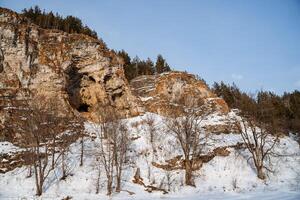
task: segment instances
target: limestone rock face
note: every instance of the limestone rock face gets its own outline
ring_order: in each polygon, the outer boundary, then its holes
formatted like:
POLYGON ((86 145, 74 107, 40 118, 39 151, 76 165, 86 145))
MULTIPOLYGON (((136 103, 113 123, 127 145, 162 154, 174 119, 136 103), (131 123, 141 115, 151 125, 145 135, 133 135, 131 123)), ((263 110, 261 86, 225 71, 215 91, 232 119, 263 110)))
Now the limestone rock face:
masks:
POLYGON ((120 59, 101 42, 98 40, 82 34, 70 34, 57 30, 49 30, 43 29, 31 23, 27 19, 8 9, 0 8, 0 103, 0 117, 1 121, 5 120, 5 108, 11 100, 23 100, 29 92, 36 96, 41 96, 45 97, 45 101, 53 99, 56 101, 61 112, 72 113, 80 113, 89 119, 95 118, 95 109, 100 106, 112 106, 124 117, 139 115, 139 106, 136 97, 132 95, 124 74, 120 59))
POLYGON ((190 100, 195 102, 199 102, 208 108, 212 110, 212 117, 216 117, 218 123, 214 123, 211 119, 208 119, 204 126, 204 129, 211 133, 217 134, 222 133, 236 133, 237 131, 234 125, 235 118, 231 116, 232 114, 227 104, 223 99, 216 96, 203 81, 198 79, 193 75, 183 72, 171 72, 158 75, 147 75, 138 77, 132 80, 130 84, 133 92, 140 100, 144 106, 146 111, 156 113, 165 116, 172 116, 175 114, 184 114, 184 103, 190 100))
MULTIPOLYGON (((130 87, 125 77, 122 65, 122 60, 112 51, 108 49, 101 41, 82 34, 70 34, 57 30, 43 29, 33 24, 29 20, 14 12, 0 7, 0 126, 0 130, 4 128, 4 122, 9 120, 9 110, 14 109, 11 102, 17 102, 22 106, 24 101, 30 96, 43 97, 45 102, 55 102, 57 108, 62 114, 81 115, 96 122, 99 108, 112 107, 123 117, 129 117, 139 115, 145 111, 157 113, 165 116, 175 112, 182 112, 184 108, 179 103, 190 99, 202 101, 208 106, 213 107, 217 113, 226 114, 229 110, 224 100, 212 93, 204 82, 189 74, 181 72, 173 72, 150 76, 140 76, 133 80, 130 87)), ((47 109, 54 109, 50 103, 47 109)), ((0 131, 0 140, 2 136, 0 131)))
POLYGON ((180 102, 185 102, 191 99, 194 101, 203 101, 207 106, 212 107, 216 112, 220 112, 221 114, 225 114, 229 112, 229 109, 226 103, 223 99, 217 97, 207 86, 202 80, 198 80, 195 76, 184 72, 171 72, 158 75, 147 75, 138 77, 132 80, 131 83, 132 90, 135 95, 140 97, 140 99, 143 103, 147 111, 156 113, 167 116, 172 113, 177 112, 182 112, 184 108, 181 105, 183 104, 180 102))

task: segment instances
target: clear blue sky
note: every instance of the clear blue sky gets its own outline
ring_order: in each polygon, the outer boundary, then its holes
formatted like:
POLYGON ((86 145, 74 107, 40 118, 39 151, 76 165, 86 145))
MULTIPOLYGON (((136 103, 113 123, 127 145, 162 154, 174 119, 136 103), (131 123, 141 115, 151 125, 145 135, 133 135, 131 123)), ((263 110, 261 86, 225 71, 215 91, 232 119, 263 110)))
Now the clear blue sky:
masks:
POLYGON ((105 1, 87 0, 44 0, 40 1, 30 0, 0 0, 0 6, 19 11, 34 5, 38 5, 48 11, 52 10, 63 15, 73 15, 82 19, 85 24, 96 30, 98 34, 111 48, 119 50, 124 49, 133 57, 137 55, 141 58, 149 57, 154 60, 157 54, 161 53, 175 70, 185 70, 200 75, 209 83, 222 80, 227 83, 234 82, 245 91, 254 92, 261 89, 274 91, 280 94, 284 91, 300 90, 300 0, 208 0, 204 1, 198 0, 109 0, 105 1))

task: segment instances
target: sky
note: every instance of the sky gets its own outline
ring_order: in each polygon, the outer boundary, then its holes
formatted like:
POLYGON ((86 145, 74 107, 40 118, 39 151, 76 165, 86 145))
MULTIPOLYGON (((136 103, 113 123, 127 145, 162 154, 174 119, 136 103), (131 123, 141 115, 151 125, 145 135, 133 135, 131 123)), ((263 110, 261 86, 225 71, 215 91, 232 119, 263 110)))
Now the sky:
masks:
POLYGON ((71 15, 79 17, 84 23, 96 31, 101 38, 105 41, 109 48, 118 50, 125 49, 132 58, 136 55, 143 59, 150 58, 155 61, 157 54, 162 54, 173 69, 185 71, 196 74, 205 79, 208 84, 223 81, 229 84, 234 83, 244 91, 254 93, 260 90, 270 90, 280 94, 286 91, 300 90, 300 0, 253 0, 249 1, 241 0, 145 0, 84 0, 0 0, 0 6, 19 12, 23 9, 36 5, 47 11, 54 11, 64 16, 71 15))

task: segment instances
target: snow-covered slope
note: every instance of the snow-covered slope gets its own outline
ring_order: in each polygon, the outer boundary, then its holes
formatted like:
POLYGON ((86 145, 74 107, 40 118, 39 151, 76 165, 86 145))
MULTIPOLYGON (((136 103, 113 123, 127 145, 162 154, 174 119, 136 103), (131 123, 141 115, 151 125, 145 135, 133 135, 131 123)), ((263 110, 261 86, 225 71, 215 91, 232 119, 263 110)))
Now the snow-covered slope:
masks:
MULTIPOLYGON (((204 163, 201 169, 195 172, 196 188, 184 186, 184 170, 167 171, 153 166, 152 162, 163 164, 169 159, 182 154, 174 137, 166 132, 163 121, 163 117, 147 112, 145 115, 125 120, 129 129, 132 140, 129 153, 129 161, 124 171, 122 190, 121 194, 113 194, 114 199, 228 199, 300 199, 300 153, 299 144, 291 137, 280 138, 280 142, 274 150, 282 156, 273 157, 272 168, 275 173, 269 173, 265 182, 257 178, 255 170, 251 162, 247 162, 248 154, 245 150, 237 150, 232 147, 227 149, 231 153, 227 156, 216 156, 209 163, 204 163), (137 168, 140 168, 141 175, 146 185, 150 184, 168 190, 168 195, 157 191, 150 193, 146 192, 143 186, 134 184, 132 180, 137 168), (148 128, 146 121, 151 118, 155 120, 155 142, 151 144, 148 128), (130 192, 135 193, 130 196, 130 192)), ((95 134, 99 127, 92 123, 87 122, 84 127, 91 136, 84 141, 85 146, 84 165, 79 167, 80 151, 81 144, 79 140, 71 146, 68 158, 69 164, 68 171, 70 175, 64 180, 60 180, 61 169, 56 169, 47 180, 45 186, 45 191, 40 199, 61 199, 68 196, 74 199, 107 199, 105 184, 105 173, 101 172, 100 194, 95 194, 98 171, 98 163, 95 156, 98 149, 98 139, 95 134)), ((0 199, 36 199, 34 177, 27 178, 27 167, 22 167, 0 175, 0 199)), ((217 147, 235 145, 242 140, 239 134, 220 134, 214 136, 206 150, 208 152, 217 147)), ((224 119, 228 120, 235 117, 235 113, 231 112, 226 116, 211 116, 202 123, 218 123, 224 119)), ((6 143, 0 143, 0 152, 6 152, 21 151, 22 149, 6 143)))

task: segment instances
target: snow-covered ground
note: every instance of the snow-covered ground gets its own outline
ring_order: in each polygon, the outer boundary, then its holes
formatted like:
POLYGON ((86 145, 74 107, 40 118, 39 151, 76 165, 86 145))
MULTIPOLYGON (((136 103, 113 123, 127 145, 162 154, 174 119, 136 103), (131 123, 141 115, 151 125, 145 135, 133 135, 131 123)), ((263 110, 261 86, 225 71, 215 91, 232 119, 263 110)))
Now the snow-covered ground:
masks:
POLYGON ((16 146, 9 142, 5 141, 6 142, 0 142, 0 155, 3 154, 9 154, 14 153, 20 151, 22 151, 22 149, 16 146))
MULTIPOLYGON (((247 162, 247 152, 243 151, 238 151, 233 148, 229 148, 230 154, 225 157, 215 157, 209 162, 204 164, 202 168, 195 173, 196 188, 184 186, 184 172, 181 170, 170 171, 168 172, 153 166, 151 162, 163 163, 169 159, 182 154, 173 136, 166 133, 161 117, 154 114, 148 113, 143 116, 132 118, 126 120, 132 138, 136 138, 132 142, 129 153, 130 159, 129 165, 125 167, 122 187, 123 191, 119 194, 114 194, 113 199, 224 199, 300 199, 300 156, 299 144, 291 137, 285 137, 281 139, 275 150, 283 156, 274 157, 272 164, 273 174, 269 173, 267 181, 264 182, 257 178, 255 170, 250 162, 247 162), (141 169, 141 176, 144 180, 144 184, 151 184, 169 190, 169 194, 164 195, 160 192, 155 192, 149 193, 145 191, 143 186, 132 183, 132 180, 137 168, 141 169), (150 143, 149 134, 147 130, 147 125, 145 121, 150 118, 155 119, 155 124, 156 132, 154 145, 150 143), (131 195, 126 191, 134 192, 136 194, 131 195)), ((81 168, 79 165, 80 153, 80 141, 73 144, 70 149, 70 153, 68 158, 69 164, 68 170, 70 174, 66 180, 59 180, 61 173, 60 169, 55 170, 47 180, 45 186, 45 191, 40 199, 61 199, 69 196, 73 199, 110 199, 106 196, 105 179, 105 175, 102 170, 101 177, 100 194, 95 194, 98 169, 98 163, 95 158, 97 151, 97 139, 90 138, 85 140, 85 151, 84 164, 81 168)), ((27 172, 26 166, 0 175, 0 199, 36 199, 34 178, 26 178, 27 172)), ((211 143, 212 147, 233 145, 242 140, 239 134, 221 134, 214 136, 214 140, 211 143)), ((0 153, 7 152, 20 151, 21 149, 9 143, 0 143, 0 153)), ((91 123, 86 123, 85 128, 91 135, 96 136, 95 131, 98 127, 91 123)), ((212 116, 203 123, 217 123, 222 120, 225 116, 212 116)), ((228 117, 232 118, 234 114, 230 113, 228 117)))

